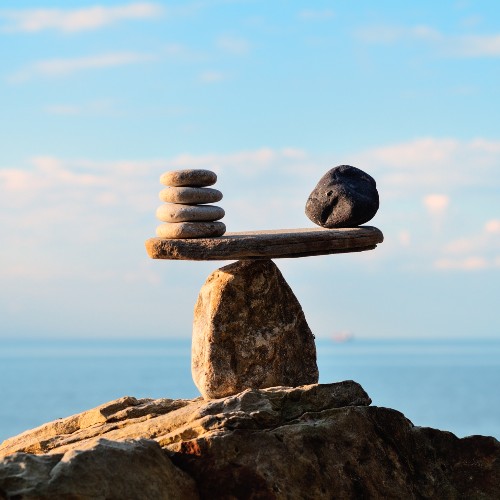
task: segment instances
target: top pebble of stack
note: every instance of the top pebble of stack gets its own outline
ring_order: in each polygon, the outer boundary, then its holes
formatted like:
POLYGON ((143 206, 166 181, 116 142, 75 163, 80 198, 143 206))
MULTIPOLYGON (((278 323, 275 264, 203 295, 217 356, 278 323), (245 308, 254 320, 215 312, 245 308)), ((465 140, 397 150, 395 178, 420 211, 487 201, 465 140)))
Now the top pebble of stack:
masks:
POLYGON ((186 186, 193 187, 200 187, 209 186, 215 184, 217 180, 217 175, 212 171, 201 169, 187 169, 185 170, 178 170, 166 172, 160 176, 160 180, 161 184, 174 187, 182 187, 186 186))

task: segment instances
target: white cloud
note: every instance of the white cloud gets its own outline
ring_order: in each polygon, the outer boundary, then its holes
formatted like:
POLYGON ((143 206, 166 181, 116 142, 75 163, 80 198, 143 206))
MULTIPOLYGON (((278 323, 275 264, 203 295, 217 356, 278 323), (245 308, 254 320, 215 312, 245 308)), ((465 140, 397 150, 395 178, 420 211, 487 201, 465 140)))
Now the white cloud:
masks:
POLYGON ((112 67, 148 62, 155 60, 155 56, 147 54, 132 52, 122 52, 120 53, 110 53, 77 58, 63 59, 54 59, 39 61, 34 63, 28 67, 10 76, 9 81, 12 83, 18 83, 38 77, 64 77, 74 73, 92 69, 96 69, 112 67))
POLYGON ((428 41, 434 41, 441 40, 442 36, 437 30, 425 25, 418 25, 413 27, 409 27, 389 25, 374 25, 360 28, 355 31, 355 36, 362 41, 368 43, 393 43, 403 39, 411 40, 412 39, 416 39, 428 41))
POLYGON ((161 188, 158 179, 162 171, 185 168, 207 168, 217 171, 220 177, 217 187, 223 191, 224 198, 221 204, 226 210, 228 225, 233 230, 241 230, 293 226, 307 222, 303 210, 304 201, 314 185, 305 184, 289 172, 303 172, 304 154, 300 150, 287 148, 283 149, 260 148, 260 149, 223 154, 214 153, 202 155, 183 154, 168 158, 133 162, 123 161, 100 162, 84 159, 67 160, 51 156, 34 157, 24 167, 0 169, 0 225, 5 233, 16 235, 21 239, 36 236, 44 240, 50 239, 56 228, 77 226, 82 238, 90 239, 109 238, 106 234, 115 220, 120 220, 132 230, 141 231, 141 227, 132 221, 145 217, 149 222, 152 236, 156 223, 154 212, 160 203, 157 196, 161 188), (263 174, 267 180, 263 183, 263 174))
POLYGON ((448 195, 431 193, 423 197, 422 202, 431 218, 432 228, 435 234, 443 232, 443 225, 445 220, 445 216, 450 203, 450 199, 448 195))
POLYGON ((467 57, 500 57, 500 34, 482 35, 446 35, 431 27, 424 25, 420 25, 412 27, 398 26, 377 25, 364 27, 355 31, 355 36, 363 42, 377 44, 377 43, 392 44, 401 41, 423 41, 431 43, 433 47, 437 48, 441 56, 467 57))
POLYGON ((446 256, 437 260, 435 264, 438 269, 458 269, 471 270, 498 267, 498 258, 497 256, 500 251, 500 220, 496 219, 491 219, 484 224, 481 229, 473 234, 454 239, 448 243, 443 247, 442 252, 446 256))
POLYGON ((208 84, 221 82, 227 79, 227 74, 219 71, 215 71, 211 70, 212 71, 206 71, 201 73, 199 77, 199 79, 202 83, 206 83, 208 84))
POLYGON ((468 141, 461 141, 449 138, 420 138, 409 141, 372 149, 351 156, 350 160, 363 169, 368 169, 383 186, 387 197, 407 196, 409 192, 422 197, 445 186, 448 192, 464 189, 472 189, 481 186, 500 187, 500 176, 498 172, 498 165, 500 161, 500 142, 480 138, 468 141))
POLYGON ((264 147, 256 150, 242 151, 234 153, 222 154, 209 154, 201 155, 181 154, 174 157, 168 161, 168 165, 172 168, 176 169, 181 168, 208 168, 218 170, 226 168, 232 168, 244 174, 248 172, 255 174, 264 169, 270 168, 273 163, 283 159, 283 158, 300 157, 300 150, 293 150, 293 157, 289 148, 284 148, 282 151, 264 147))
POLYGON ((52 105, 46 106, 45 111, 50 114, 59 115, 78 115, 81 111, 81 107, 73 105, 61 105, 52 105))
POLYGON ((108 100, 96 100, 94 101, 90 101, 80 105, 64 104, 55 104, 49 105, 44 108, 45 112, 52 115, 72 116, 109 113, 112 109, 112 102, 108 100))
POLYGON ((486 233, 493 234, 500 234, 500 219, 494 219, 487 222, 484 227, 486 233))
POLYGON ((425 196, 423 200, 424 205, 427 209, 431 215, 440 216, 444 214, 447 209, 449 205, 450 200, 447 195, 439 194, 430 194, 425 196))
POLYGON ((406 247, 410 246, 411 242, 411 234, 408 230, 404 230, 399 232, 398 237, 399 243, 404 247, 406 247))
POLYGON ((307 158, 307 154, 305 150, 297 148, 293 148, 287 147, 289 148, 283 148, 282 150, 282 154, 286 157, 291 159, 295 159, 302 160, 307 158))
MULTIPOLYGON (((473 253, 477 251, 483 246, 483 242, 478 240, 476 236, 468 238, 462 237, 454 240, 446 244, 444 248, 444 252, 448 254, 456 254, 460 255, 473 253)), ((483 238, 480 239, 483 240, 483 238)))
POLYGON ((491 255, 500 249, 500 220, 493 219, 486 222, 481 229, 481 230, 469 236, 455 239, 448 243, 444 248, 444 252, 448 254, 464 255, 476 253, 487 254, 491 255))
POLYGON ((165 53, 167 57, 174 59, 191 62, 195 62, 206 61, 208 58, 207 54, 193 50, 187 46, 183 44, 177 43, 169 43, 163 48, 163 52, 165 53))
POLYGON ((245 39, 237 37, 227 36, 223 36, 218 38, 216 42, 216 46, 220 49, 228 53, 236 55, 243 55, 247 54, 250 50, 250 43, 245 39))
POLYGON ((132 3, 125 5, 110 7, 98 5, 92 7, 77 9, 46 9, 0 10, 0 17, 7 21, 2 30, 12 32, 25 32, 32 33, 47 30, 52 30, 71 33, 101 28, 123 20, 136 19, 155 19, 164 12, 160 4, 152 3, 132 3))
POLYGON ((443 259, 440 259, 435 262, 435 268, 442 270, 463 270, 468 271, 481 270, 491 266, 491 264, 487 260, 482 257, 473 256, 462 259, 451 259, 447 258, 443 259))
MULTIPOLYGON (((424 267, 432 264, 437 259, 436 269, 478 269, 482 267, 476 259, 481 259, 490 268, 500 251, 500 237, 498 213, 498 200, 496 193, 500 192, 500 141, 478 138, 466 141, 449 138, 433 138, 429 137, 373 148, 339 160, 344 163, 350 163, 368 172, 376 179, 382 205, 375 222, 385 231, 396 231, 396 235, 405 230, 412 231, 411 245, 407 247, 405 261, 411 256, 416 266, 424 267), (422 207, 426 208, 427 215, 422 211, 422 207)), ((390 253, 391 259, 401 258, 405 239, 399 236, 400 245, 393 248, 390 253)), ((390 232, 383 246, 376 254, 376 259, 384 259, 384 252, 388 252, 390 232)))
MULTIPOLYGON (((97 162, 86 160, 65 160, 51 156, 41 156, 32 158, 28 167, 4 169, 0 170, 0 195, 2 205, 30 210, 36 207, 47 206, 63 213, 82 204, 82 211, 85 207, 108 205, 112 199, 118 200, 120 206, 128 205, 141 212, 146 209, 147 203, 143 203, 144 197, 141 192, 147 184, 147 174, 159 166, 155 161, 145 162, 97 162)), ((50 225, 50 218, 45 222, 50 225)))
POLYGON ((334 17, 334 11, 330 9, 317 10, 311 9, 304 9, 298 13, 298 17, 303 20, 318 21, 323 20, 330 19, 334 17))
MULTIPOLYGON (((5 232, 26 245, 26 238, 48 239, 66 226, 79 228, 78 237, 86 241, 110 238, 108 232, 133 231, 152 235, 156 224, 154 213, 159 204, 157 194, 161 187, 157 180, 163 171, 186 168, 207 168, 216 171, 219 177, 216 187, 225 195, 220 205, 226 210, 227 230, 236 231, 311 226, 304 213, 305 201, 321 176, 335 164, 350 163, 372 174, 377 181, 382 203, 374 223, 386 233, 386 241, 372 257, 381 265, 385 262, 411 263, 420 268, 435 264, 437 269, 479 269, 483 264, 492 266, 500 252, 500 219, 493 213, 479 221, 477 234, 464 235, 462 225, 455 222, 462 217, 460 200, 466 199, 474 204, 474 189, 487 187, 490 191, 500 184, 497 171, 500 158, 498 143, 483 140, 463 141, 428 138, 369 150, 333 161, 333 155, 316 157, 303 150, 291 147, 279 148, 265 147, 228 153, 180 154, 172 157, 138 161, 114 161, 102 162, 86 159, 66 160, 49 156, 33 158, 27 166, 0 170, 0 224, 5 232), (435 221, 450 208, 450 196, 453 201, 453 215, 438 235, 429 235, 432 228, 422 209, 422 200, 435 221), (439 190, 447 187, 447 195, 439 190)), ((485 199, 481 196, 481 204, 488 210, 485 199)))
POLYGON ((466 57, 500 57, 500 34, 496 34, 494 35, 472 35, 459 37, 455 37, 455 39, 450 40, 450 45, 448 49, 448 52, 454 55, 466 57))

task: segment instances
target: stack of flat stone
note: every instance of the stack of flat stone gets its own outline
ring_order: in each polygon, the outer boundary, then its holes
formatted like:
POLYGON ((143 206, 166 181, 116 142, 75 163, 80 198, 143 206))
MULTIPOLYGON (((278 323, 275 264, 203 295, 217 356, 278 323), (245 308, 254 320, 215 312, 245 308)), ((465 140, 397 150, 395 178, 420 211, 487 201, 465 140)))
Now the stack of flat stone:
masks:
POLYGON ((160 192, 160 197, 166 204, 158 209, 157 217, 164 222, 157 230, 158 238, 152 238, 145 244, 151 258, 203 260, 240 260, 216 270, 208 277, 199 294, 194 313, 192 352, 192 377, 203 397, 208 400, 227 397, 249 389, 261 389, 280 386, 295 387, 317 384, 319 375, 316 357, 315 339, 298 300, 271 258, 298 257, 370 250, 383 241, 383 234, 375 227, 356 227, 369 221, 378 211, 379 198, 375 180, 364 171, 348 165, 341 165, 328 171, 320 180, 306 203, 306 215, 320 228, 313 228, 236 233, 229 232, 222 238, 209 238, 225 233, 225 225, 216 221, 225 214, 221 208, 204 204, 219 201, 223 193, 207 187, 217 182, 215 173, 205 170, 184 170, 164 173, 160 181, 169 187, 160 192))
POLYGON ((202 169, 187 169, 164 172, 160 178, 160 182, 167 187, 159 193, 160 200, 166 202, 156 210, 156 217, 163 222, 156 230, 157 236, 161 238, 177 239, 215 237, 222 236, 226 230, 225 224, 219 221, 226 214, 221 207, 207 204, 220 201, 223 196, 219 190, 207 187, 216 183, 217 176, 214 172, 202 169))

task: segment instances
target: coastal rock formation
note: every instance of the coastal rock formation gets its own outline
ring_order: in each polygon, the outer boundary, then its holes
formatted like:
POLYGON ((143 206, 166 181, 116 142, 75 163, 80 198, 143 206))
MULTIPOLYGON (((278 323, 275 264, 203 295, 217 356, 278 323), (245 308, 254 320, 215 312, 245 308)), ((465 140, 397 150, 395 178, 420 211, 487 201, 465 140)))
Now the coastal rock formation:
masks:
POLYGON ((54 499, 58 498, 93 499, 180 499, 193 500, 199 498, 198 491, 193 479, 174 465, 155 441, 145 440, 110 441, 105 439, 100 439, 95 442, 61 453, 46 455, 14 454, 7 457, 0 464, 0 498, 20 498, 54 499))
POLYGON ((305 212, 308 218, 317 225, 327 228, 334 228, 353 227, 366 223, 374 217, 379 207, 379 197, 375 180, 369 175, 358 168, 347 165, 342 165, 329 170, 320 180, 310 195, 306 203, 305 212))
POLYGON ((358 384, 348 381, 340 383, 250 390, 218 400, 155 400, 126 397, 78 415, 55 421, 5 441, 0 449, 0 498, 54 498, 53 491, 63 491, 72 476, 75 484, 93 483, 92 491, 75 489, 73 498, 192 498, 192 479, 200 498, 220 499, 237 498, 320 498, 500 498, 500 443, 492 437, 476 436, 460 439, 448 432, 415 426, 396 410, 369 406, 371 400, 358 384), (167 484, 164 492, 151 493, 151 484, 167 484), (136 455, 127 465, 125 449, 136 455), (159 454, 159 446, 163 449, 163 459, 159 454), (157 445, 143 439, 154 439, 157 445), (134 488, 127 493, 127 484, 134 488), (142 439, 131 443, 127 439, 142 439))
POLYGON ((247 260, 237 262, 217 270, 210 275, 200 291, 194 313, 192 353, 192 373, 194 382, 205 398, 218 398, 238 393, 247 388, 261 388, 277 386, 296 386, 318 382, 314 336, 308 326, 301 306, 277 267, 271 260, 247 260))

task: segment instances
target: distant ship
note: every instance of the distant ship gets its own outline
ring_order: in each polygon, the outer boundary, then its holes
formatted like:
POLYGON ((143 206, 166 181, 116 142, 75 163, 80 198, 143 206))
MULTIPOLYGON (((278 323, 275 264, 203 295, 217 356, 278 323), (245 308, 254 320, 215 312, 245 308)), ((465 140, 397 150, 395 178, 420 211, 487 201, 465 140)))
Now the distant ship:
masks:
POLYGON ((351 341, 354 339, 354 335, 352 332, 346 331, 341 331, 333 334, 331 338, 333 342, 340 343, 351 341))

